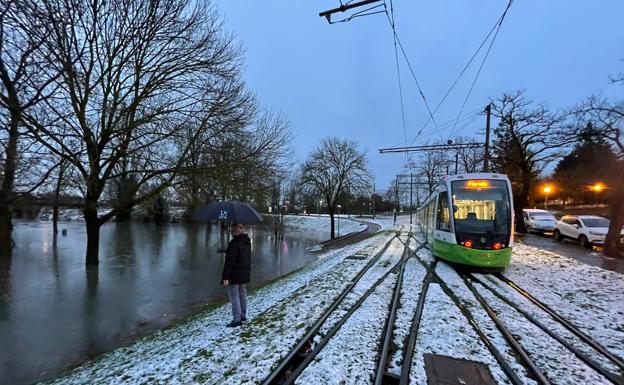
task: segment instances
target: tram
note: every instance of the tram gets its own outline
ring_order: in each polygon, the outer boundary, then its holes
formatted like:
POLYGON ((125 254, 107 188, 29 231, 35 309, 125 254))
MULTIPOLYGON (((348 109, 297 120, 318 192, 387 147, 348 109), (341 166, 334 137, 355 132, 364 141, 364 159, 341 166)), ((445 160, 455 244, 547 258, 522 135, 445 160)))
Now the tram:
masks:
POLYGON ((417 216, 429 246, 435 256, 453 263, 489 268, 503 269, 509 265, 512 253, 514 220, 511 184, 507 176, 501 174, 483 173, 468 173, 449 176, 442 179, 422 206, 418 209, 417 216))

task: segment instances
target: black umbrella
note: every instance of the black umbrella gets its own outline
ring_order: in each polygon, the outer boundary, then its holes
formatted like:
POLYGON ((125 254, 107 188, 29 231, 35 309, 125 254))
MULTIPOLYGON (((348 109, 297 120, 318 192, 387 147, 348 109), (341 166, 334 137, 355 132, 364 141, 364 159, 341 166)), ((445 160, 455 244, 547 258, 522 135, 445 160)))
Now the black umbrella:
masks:
POLYGON ((217 220, 222 220, 232 222, 247 224, 255 224, 260 223, 263 221, 262 217, 255 209, 244 203, 236 201, 226 201, 222 202, 215 202, 205 206, 200 209, 193 215, 193 219, 204 221, 217 220))

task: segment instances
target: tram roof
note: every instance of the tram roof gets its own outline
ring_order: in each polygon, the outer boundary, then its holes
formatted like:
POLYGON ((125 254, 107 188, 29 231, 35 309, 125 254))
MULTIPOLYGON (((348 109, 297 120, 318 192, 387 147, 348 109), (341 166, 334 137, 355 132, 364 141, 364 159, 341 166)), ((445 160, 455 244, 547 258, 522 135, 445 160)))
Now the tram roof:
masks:
POLYGON ((508 180, 508 178, 505 174, 489 173, 462 173, 464 174, 449 175, 442 178, 441 181, 442 182, 461 180, 474 179, 491 179, 508 180))

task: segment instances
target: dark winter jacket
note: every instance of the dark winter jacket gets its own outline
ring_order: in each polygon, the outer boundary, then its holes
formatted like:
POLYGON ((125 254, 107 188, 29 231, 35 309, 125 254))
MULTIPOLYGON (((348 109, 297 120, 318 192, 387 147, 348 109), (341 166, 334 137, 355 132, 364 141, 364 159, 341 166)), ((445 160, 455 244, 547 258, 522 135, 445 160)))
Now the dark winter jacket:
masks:
POLYGON ((248 283, 250 279, 251 251, 251 241, 247 234, 239 234, 230 241, 225 254, 225 260, 222 277, 222 281, 227 280, 233 284, 239 284, 248 283))

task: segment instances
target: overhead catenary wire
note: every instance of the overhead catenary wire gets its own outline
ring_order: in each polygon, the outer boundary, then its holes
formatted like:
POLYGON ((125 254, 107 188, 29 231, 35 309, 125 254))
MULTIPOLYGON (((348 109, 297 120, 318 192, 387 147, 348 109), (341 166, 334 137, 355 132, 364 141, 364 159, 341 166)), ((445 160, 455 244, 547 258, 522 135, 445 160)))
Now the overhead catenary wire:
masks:
MULTIPOLYGON (((458 118, 461 116, 471 94, 482 70, 491 50, 494 43, 499 32, 503 22, 510 8, 513 4, 515 0, 509 0, 507 5, 497 24, 496 29, 494 35, 491 40, 487 50, 484 56, 480 66, 474 78, 468 93, 465 98, 461 108, 458 114, 458 118)), ((456 126, 456 123, 449 133, 449 137, 451 136, 456 126)))
MULTIPOLYGON (((461 78, 470 66, 481 50, 489 40, 491 35, 495 32, 502 21, 506 13, 508 8, 506 8, 504 12, 497 20, 468 61, 461 71, 452 83, 434 110, 434 115, 446 100, 461 78)), ((432 119, 426 119, 428 120, 424 123, 417 136, 424 130, 431 120, 432 119)))
MULTIPOLYGON (((407 142, 407 131, 406 126, 404 105, 400 68, 398 53, 396 33, 393 33, 394 49, 395 59, 397 74, 399 90, 400 102, 402 122, 404 137, 404 141, 407 142)), ((390 1, 391 24, 394 32, 395 26, 393 0, 390 1)), ((406 152, 406 161, 408 156, 406 152)))
POLYGON ((426 98, 419 81, 418 80, 412 65, 408 57, 400 39, 396 30, 396 27, 386 9, 385 13, 389 23, 392 29, 394 36, 404 58, 407 64, 413 79, 418 89, 420 95, 424 103, 430 117, 437 129, 437 123, 432 113, 429 105, 426 98))

